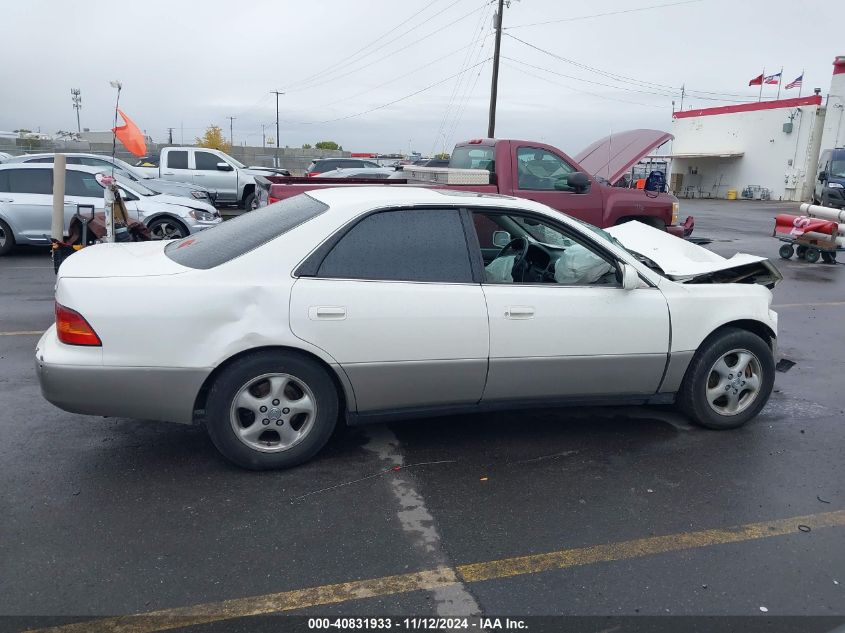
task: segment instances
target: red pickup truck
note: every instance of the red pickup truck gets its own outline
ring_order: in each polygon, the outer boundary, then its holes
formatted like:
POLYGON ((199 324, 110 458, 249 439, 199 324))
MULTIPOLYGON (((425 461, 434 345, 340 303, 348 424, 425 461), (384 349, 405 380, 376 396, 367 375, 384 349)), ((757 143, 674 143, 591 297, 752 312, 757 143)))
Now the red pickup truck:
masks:
POLYGON ((689 235, 694 227, 691 216, 682 225, 678 223, 678 200, 664 191, 651 191, 610 186, 653 149, 671 138, 668 133, 652 130, 632 130, 592 144, 578 155, 581 160, 574 160, 555 147, 532 141, 493 139, 473 140, 457 144, 450 157, 449 168, 482 169, 490 172, 489 184, 455 185, 421 183, 401 178, 382 180, 271 177, 257 178, 258 207, 317 188, 345 186, 392 186, 413 185, 503 194, 537 201, 601 228, 612 226, 631 220, 638 220, 681 237, 689 235))

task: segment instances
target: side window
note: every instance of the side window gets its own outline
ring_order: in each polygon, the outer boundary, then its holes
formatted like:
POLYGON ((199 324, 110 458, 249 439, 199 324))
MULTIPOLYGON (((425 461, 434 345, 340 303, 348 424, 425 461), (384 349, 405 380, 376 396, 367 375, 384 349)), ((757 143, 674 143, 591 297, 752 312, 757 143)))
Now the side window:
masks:
POLYGON ((416 209, 378 212, 363 219, 347 232, 325 257, 317 272, 317 277, 403 281, 468 283, 472 281, 471 266, 463 227, 458 210, 428 210, 416 209))
POLYGON ((9 191, 15 193, 48 194, 52 194, 52 169, 46 168, 41 169, 21 169, 9 170, 8 174, 9 180, 9 191))
POLYGON ((217 163, 224 162, 221 158, 209 152, 196 151, 195 154, 195 168, 198 170, 208 170, 217 171, 217 163))
POLYGON ((536 216, 485 212, 475 212, 473 220, 478 233, 482 256, 485 266, 485 283, 506 284, 555 284, 569 286, 618 286, 615 262, 583 237, 536 216))
POLYGON ((66 171, 66 194, 71 196, 103 198, 104 190, 97 182, 94 174, 72 170, 66 171))
POLYGON ((107 168, 111 169, 112 164, 105 160, 101 159, 86 157, 80 157, 79 160, 80 164, 96 167, 107 168))
POLYGON ((574 190, 568 184, 567 176, 576 170, 561 158, 546 150, 527 147, 520 147, 517 151, 517 172, 519 189, 532 190, 567 191, 574 190))
POLYGON ((5 170, 0 170, 0 192, 10 192, 9 185, 9 172, 5 170))
POLYGON ((167 167, 171 169, 188 169, 188 151, 172 151, 167 153, 167 167))
MULTIPOLYGON (((24 162, 29 163, 53 163, 54 161, 53 157, 41 157, 43 158, 38 158, 24 161, 24 162)), ((67 159, 68 161, 69 163, 69 159, 67 159)))

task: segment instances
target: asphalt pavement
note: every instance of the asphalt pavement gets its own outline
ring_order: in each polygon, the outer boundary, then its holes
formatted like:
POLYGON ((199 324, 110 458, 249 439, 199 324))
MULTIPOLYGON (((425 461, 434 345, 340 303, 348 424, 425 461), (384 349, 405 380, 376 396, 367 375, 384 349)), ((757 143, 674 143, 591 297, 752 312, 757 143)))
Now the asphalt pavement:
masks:
MULTIPOLYGON (((39 249, 20 249, 0 261, 0 616, 0 631, 82 620, 79 630, 99 630, 88 619, 165 611, 123 630, 152 631, 181 624, 185 631, 277 630, 282 620, 244 621, 243 616, 278 612, 314 616, 603 616, 599 619, 552 621, 547 630, 599 630, 608 616, 725 616, 745 618, 743 628, 784 616, 827 616, 820 631, 845 621, 845 393, 845 340, 842 335, 845 294, 844 266, 777 259, 778 242, 771 237, 774 214, 797 210, 795 203, 682 201, 682 211, 696 216, 696 236, 713 240, 707 247, 726 256, 739 251, 772 257, 784 275, 773 300, 780 315, 779 357, 796 363, 777 376, 773 398, 758 418, 740 430, 719 433, 694 427, 667 407, 626 407, 528 411, 452 417, 354 428, 339 434, 316 459, 291 471, 259 473, 243 471, 222 460, 201 428, 139 420, 87 417, 63 412, 42 399, 32 365, 37 335, 52 323, 54 273, 47 253, 39 249)), ((797 631, 810 630, 809 620, 782 620, 797 631)), ((635 630, 627 619, 617 630, 635 630)))

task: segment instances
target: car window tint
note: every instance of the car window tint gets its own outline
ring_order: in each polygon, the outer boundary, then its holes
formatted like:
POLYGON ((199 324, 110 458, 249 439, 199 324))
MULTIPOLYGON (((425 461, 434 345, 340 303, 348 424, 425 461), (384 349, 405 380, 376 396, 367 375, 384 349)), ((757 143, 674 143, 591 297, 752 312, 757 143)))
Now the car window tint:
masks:
POLYGON ((52 194, 52 168, 42 168, 40 169, 18 169, 9 171, 9 191, 15 193, 52 194))
POLYGON ((528 190, 573 191, 574 189, 568 185, 567 179, 569 174, 575 171, 573 167, 556 155, 546 150, 521 146, 517 151, 518 188, 528 190))
POLYGON ((222 264, 253 250, 326 211, 329 207, 304 193, 277 203, 247 213, 198 233, 168 244, 165 249, 165 254, 174 261, 182 265, 197 269, 209 269, 222 264))
POLYGON ((66 180, 65 189, 66 195, 75 196, 103 198, 104 194, 104 189, 97 182, 94 174, 71 170, 66 171, 66 180))
POLYGON ((23 162, 30 163, 53 163, 55 158, 51 157, 45 157, 41 158, 29 159, 23 162))
POLYGON ((444 210, 414 209, 379 212, 364 218, 349 230, 326 256, 316 273, 318 277, 431 282, 472 282, 471 265, 462 223, 457 210, 444 210))
POLYGON ((167 167, 173 169, 188 169, 188 155, 187 151, 172 151, 167 153, 167 167))
POLYGON ((9 192, 9 171, 5 170, 0 170, 0 192, 9 192))
POLYGON ((195 153, 195 165, 197 170, 217 170, 217 164, 224 161, 219 157, 209 152, 203 152, 199 151, 195 153))

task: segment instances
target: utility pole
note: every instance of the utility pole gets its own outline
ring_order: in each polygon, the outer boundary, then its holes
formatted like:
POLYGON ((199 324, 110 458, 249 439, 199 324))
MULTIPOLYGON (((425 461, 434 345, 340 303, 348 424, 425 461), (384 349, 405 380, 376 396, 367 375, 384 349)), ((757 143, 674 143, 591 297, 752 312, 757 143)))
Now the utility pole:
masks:
POLYGON ((503 15, 504 4, 504 0, 498 0, 498 9, 495 18, 495 27, 496 29, 491 88, 487 138, 493 138, 495 134, 495 126, 497 95, 498 76, 503 15))
POLYGON ((236 117, 231 116, 227 117, 230 121, 230 145, 234 147, 233 130, 233 121, 234 121, 236 117))
POLYGON ((271 91, 271 93, 275 94, 276 98, 276 144, 275 163, 274 165, 277 169, 280 165, 279 152, 280 143, 279 132, 279 96, 285 94, 284 92, 276 91, 271 91))
POLYGON ((168 131, 168 144, 171 145, 173 144, 173 132, 174 128, 169 126, 168 131))
POLYGON ((685 94, 685 84, 682 84, 681 90, 680 111, 683 111, 683 105, 685 94))
POLYGON ((81 133, 80 117, 81 101, 81 89, 71 89, 73 107, 76 111, 78 133, 81 133))

